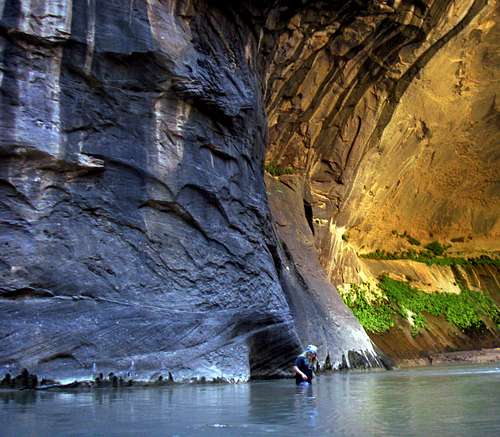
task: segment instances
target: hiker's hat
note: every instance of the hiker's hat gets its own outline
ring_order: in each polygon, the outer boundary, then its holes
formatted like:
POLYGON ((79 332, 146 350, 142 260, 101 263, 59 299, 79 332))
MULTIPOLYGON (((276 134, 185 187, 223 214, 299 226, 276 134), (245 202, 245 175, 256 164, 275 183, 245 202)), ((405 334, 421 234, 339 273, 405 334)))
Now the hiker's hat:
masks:
POLYGON ((314 345, 311 344, 307 346, 305 352, 308 353, 317 354, 317 352, 318 348, 314 345))

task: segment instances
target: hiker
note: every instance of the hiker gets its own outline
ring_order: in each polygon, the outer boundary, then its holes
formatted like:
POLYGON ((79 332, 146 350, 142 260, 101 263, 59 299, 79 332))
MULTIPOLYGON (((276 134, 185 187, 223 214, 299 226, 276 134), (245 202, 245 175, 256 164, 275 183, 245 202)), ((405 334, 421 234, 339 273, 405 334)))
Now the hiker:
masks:
POLYGON ((308 345, 306 349, 302 354, 298 356, 293 367, 293 370, 295 374, 296 383, 297 385, 306 384, 312 384, 313 374, 313 370, 317 364, 317 347, 314 345, 308 345))

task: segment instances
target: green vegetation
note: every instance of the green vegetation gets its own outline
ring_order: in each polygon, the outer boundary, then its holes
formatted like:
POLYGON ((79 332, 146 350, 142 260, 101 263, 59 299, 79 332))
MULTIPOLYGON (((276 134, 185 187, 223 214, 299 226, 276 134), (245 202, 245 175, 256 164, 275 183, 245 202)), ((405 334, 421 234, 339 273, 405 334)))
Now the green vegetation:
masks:
POLYGON ((363 287, 353 285, 349 291, 342 293, 343 300, 352 310, 364 328, 369 332, 379 333, 387 331, 394 325, 397 314, 409 321, 414 336, 418 335, 426 326, 425 314, 445 317, 448 322, 453 324, 463 331, 485 330, 485 319, 491 319, 500 330, 500 310, 489 296, 482 293, 463 289, 460 294, 442 293, 428 293, 410 286, 409 284, 383 276, 378 285, 385 295, 369 302, 363 292, 363 287))
POLYGON ((277 163, 275 162, 271 162, 265 165, 265 170, 270 174, 273 176, 280 176, 286 174, 292 174, 296 171, 291 167, 279 167, 277 163))
POLYGON ((383 299, 377 299, 371 302, 368 302, 366 294, 362 288, 362 287, 353 284, 349 291, 342 293, 341 295, 346 305, 350 307, 356 317, 364 328, 370 332, 381 333, 387 331, 394 326, 394 322, 391 309, 383 299))
MULTIPOLYGON (((446 256, 446 252, 452 245, 442 245, 439 241, 434 241, 424 246, 423 250, 410 249, 399 252, 390 252, 378 249, 374 252, 363 254, 359 254, 360 257, 368 259, 391 260, 409 259, 418 262, 424 263, 428 265, 443 265, 441 266, 466 265, 474 266, 481 265, 493 265, 500 266, 500 258, 492 258, 486 255, 482 255, 478 257, 468 257, 470 258, 446 256)), ((390 232, 397 237, 404 238, 411 244, 418 247, 422 243, 410 235, 406 232, 400 233, 395 229, 390 232)))
POLYGON ((436 256, 440 256, 443 255, 446 249, 445 248, 442 244, 437 241, 433 241, 425 246, 426 250, 427 249, 436 256))
POLYGON ((476 292, 465 289, 459 294, 445 293, 427 293, 412 287, 407 283, 391 279, 384 275, 378 285, 385 293, 388 299, 392 304, 396 304, 399 313, 406 318, 409 310, 417 316, 424 317, 423 312, 436 316, 444 316, 448 321, 464 331, 484 328, 483 318, 487 317, 492 319, 497 326, 500 324, 500 311, 491 298, 480 292, 476 292))
POLYGON ((399 233, 397 230, 393 230, 391 231, 392 235, 402 238, 405 238, 409 243, 413 245, 420 246, 421 244, 421 242, 409 234, 405 230, 403 233, 399 233))
POLYGON ((386 252, 386 251, 378 249, 374 252, 358 255, 363 258, 369 259, 390 260, 407 259, 427 264, 428 265, 440 265, 444 266, 461 265, 468 265, 472 266, 483 265, 493 265, 500 266, 500 258, 494 258, 484 255, 477 257, 465 258, 457 257, 437 256, 429 250, 420 251, 410 250, 399 252, 386 252))
POLYGON ((413 245, 420 246, 421 244, 421 242, 415 238, 410 235, 407 235, 406 237, 408 242, 413 245))

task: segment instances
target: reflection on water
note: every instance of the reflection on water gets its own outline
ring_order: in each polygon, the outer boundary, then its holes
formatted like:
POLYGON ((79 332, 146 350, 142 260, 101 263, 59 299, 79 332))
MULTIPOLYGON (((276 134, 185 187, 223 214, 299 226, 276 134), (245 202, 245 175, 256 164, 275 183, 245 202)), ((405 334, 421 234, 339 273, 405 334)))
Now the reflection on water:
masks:
POLYGON ((0 436, 52 436, 57 435, 86 436, 113 436, 134 435, 157 436, 232 436, 269 434, 286 436, 295 434, 320 436, 325 435, 441 436, 500 435, 500 368, 494 366, 484 367, 462 367, 430 368, 404 371, 336 374, 317 378, 311 387, 296 387, 293 380, 270 381, 236 385, 179 386, 149 389, 109 389, 84 392, 0 392, 0 436))

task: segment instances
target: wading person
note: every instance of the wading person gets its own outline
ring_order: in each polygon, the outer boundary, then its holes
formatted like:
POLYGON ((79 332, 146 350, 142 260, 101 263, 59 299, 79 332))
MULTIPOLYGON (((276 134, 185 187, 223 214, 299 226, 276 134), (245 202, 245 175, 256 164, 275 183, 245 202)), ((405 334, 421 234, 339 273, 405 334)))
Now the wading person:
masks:
POLYGON ((296 383, 297 385, 304 384, 312 384, 313 374, 313 370, 317 364, 317 347, 313 345, 308 345, 306 349, 302 354, 298 356, 293 367, 293 370, 295 374, 296 383))

